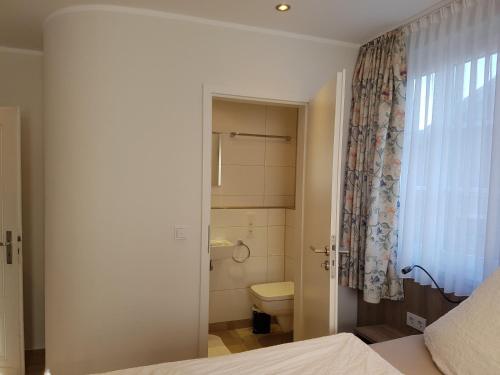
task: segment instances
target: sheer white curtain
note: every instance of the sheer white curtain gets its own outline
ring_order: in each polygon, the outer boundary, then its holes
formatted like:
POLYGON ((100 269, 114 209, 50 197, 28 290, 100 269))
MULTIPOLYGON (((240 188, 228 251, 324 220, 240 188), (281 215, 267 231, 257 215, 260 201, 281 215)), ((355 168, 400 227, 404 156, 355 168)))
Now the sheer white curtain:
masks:
MULTIPOLYGON (((408 54, 408 77, 405 137, 403 151, 398 248, 398 268, 417 263, 426 268, 447 292, 454 292, 458 295, 468 295, 490 273, 499 266, 500 242, 500 92, 498 76, 500 47, 500 0, 457 1, 451 6, 422 20, 410 27, 408 54)), ((410 276, 423 284, 430 284, 428 276, 416 269, 410 276)))

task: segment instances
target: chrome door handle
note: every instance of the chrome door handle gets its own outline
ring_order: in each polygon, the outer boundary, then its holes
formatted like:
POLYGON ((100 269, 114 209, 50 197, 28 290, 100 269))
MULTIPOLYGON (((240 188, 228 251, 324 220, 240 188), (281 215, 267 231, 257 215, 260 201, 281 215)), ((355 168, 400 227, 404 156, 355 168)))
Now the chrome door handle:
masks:
POLYGON ((324 246, 324 248, 322 249, 318 249, 313 246, 310 246, 310 251, 311 249, 314 253, 321 254, 326 254, 324 255, 329 256, 330 253, 329 246, 324 246))
POLYGON ((6 231, 5 238, 5 243, 1 242, 0 241, 0 246, 4 246, 6 249, 6 263, 8 264, 12 264, 12 231, 6 231))

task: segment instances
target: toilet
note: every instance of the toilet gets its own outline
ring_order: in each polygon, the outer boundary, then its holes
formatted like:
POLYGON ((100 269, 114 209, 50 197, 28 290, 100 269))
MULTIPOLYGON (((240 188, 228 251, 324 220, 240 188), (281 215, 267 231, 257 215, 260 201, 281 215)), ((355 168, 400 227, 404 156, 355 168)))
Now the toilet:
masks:
POLYGON ((271 316, 275 316, 279 325, 284 332, 290 332, 293 328, 293 316, 294 294, 294 283, 290 281, 285 282, 281 282, 258 284, 252 285, 250 288, 250 293, 253 303, 258 309, 271 316))

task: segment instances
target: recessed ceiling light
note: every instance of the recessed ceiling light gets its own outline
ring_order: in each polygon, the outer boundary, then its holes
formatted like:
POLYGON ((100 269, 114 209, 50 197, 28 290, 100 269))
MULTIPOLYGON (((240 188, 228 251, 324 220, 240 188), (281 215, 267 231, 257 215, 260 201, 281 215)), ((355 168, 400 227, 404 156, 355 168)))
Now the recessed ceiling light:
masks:
POLYGON ((282 4, 279 4, 275 7, 277 11, 282 12, 284 12, 290 10, 291 6, 288 4, 280 3, 282 4))

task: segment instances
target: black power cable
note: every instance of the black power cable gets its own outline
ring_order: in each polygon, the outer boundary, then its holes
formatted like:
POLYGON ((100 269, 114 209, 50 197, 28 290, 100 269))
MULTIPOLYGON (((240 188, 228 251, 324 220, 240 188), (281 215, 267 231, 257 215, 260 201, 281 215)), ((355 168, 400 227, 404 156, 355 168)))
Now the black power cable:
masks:
POLYGON ((441 288, 427 270, 419 265, 411 265, 413 266, 408 266, 404 267, 401 271, 403 274, 407 274, 413 270, 414 268, 418 268, 425 272, 435 285, 441 294, 447 301, 451 303, 458 304, 462 302, 464 300, 455 300, 451 299, 443 292, 441 288))

